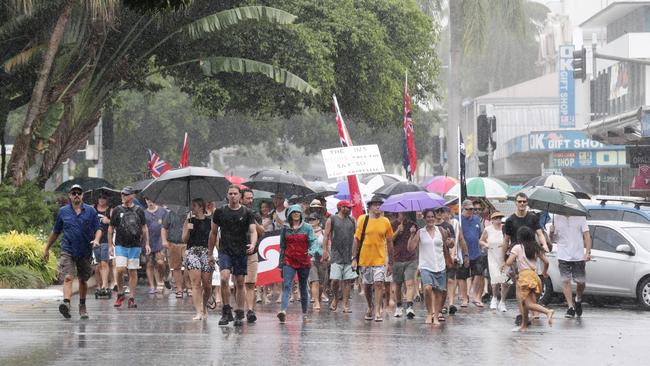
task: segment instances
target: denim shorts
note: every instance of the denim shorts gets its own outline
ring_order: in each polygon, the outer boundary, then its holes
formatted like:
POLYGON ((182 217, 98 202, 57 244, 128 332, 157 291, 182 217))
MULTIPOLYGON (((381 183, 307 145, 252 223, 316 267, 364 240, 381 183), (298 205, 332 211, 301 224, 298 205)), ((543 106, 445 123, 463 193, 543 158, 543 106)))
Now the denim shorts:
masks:
POLYGON ((432 286, 434 290, 445 291, 447 290, 447 276, 445 270, 438 272, 434 272, 424 269, 420 270, 422 285, 423 287, 432 286))
POLYGON ((239 276, 247 276, 248 255, 236 256, 231 256, 223 252, 219 252, 218 259, 218 264, 220 271, 226 270, 230 271, 232 275, 239 276))
POLYGON ((108 243, 99 243, 101 244, 97 247, 93 248, 93 251, 96 263, 109 260, 109 247, 108 243))

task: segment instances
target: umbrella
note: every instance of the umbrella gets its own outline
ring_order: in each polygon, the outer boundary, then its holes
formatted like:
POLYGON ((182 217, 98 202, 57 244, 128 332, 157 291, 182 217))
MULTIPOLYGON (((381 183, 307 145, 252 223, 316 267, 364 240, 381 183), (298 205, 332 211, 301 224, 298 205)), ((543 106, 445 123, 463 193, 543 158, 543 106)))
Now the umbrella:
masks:
POLYGON ((392 174, 376 174, 374 175, 370 175, 362 179, 360 182, 366 184, 370 192, 373 192, 382 187, 392 183, 401 182, 406 182, 407 180, 403 177, 398 175, 392 174))
MULTIPOLYGON (((508 197, 508 185, 505 183, 495 178, 478 177, 468 178, 466 185, 467 185, 467 197, 484 197, 490 199, 504 199, 508 197)), ((460 196, 460 182, 450 189, 446 194, 448 196, 453 196, 457 197, 460 196)))
POLYGON ((550 175, 546 176, 539 176, 531 179, 524 184, 525 187, 534 186, 542 186, 552 188, 554 188, 568 192, 574 193, 577 198, 584 199, 590 199, 590 197, 582 187, 572 178, 560 175, 550 175))
POLYGON ((110 207, 115 207, 121 204, 121 196, 120 192, 121 191, 106 187, 101 187, 99 188, 85 191, 83 194, 83 201, 88 204, 92 205, 96 204, 98 199, 101 194, 104 194, 108 199, 108 203, 110 207))
POLYGON ((452 177, 444 176, 435 176, 421 183, 421 186, 425 188, 427 191, 442 194, 446 194, 452 187, 458 183, 458 180, 452 177))
POLYGON ((402 193, 411 192, 426 192, 426 190, 420 186, 414 183, 403 181, 405 182, 396 182, 382 187, 374 191, 375 194, 386 197, 402 193))
POLYGON ((149 178, 149 179, 140 180, 133 183, 131 185, 136 193, 138 193, 145 189, 154 179, 153 178, 149 178))
MULTIPOLYGON (((351 200, 349 189, 349 185, 347 180, 336 183, 334 190, 338 191, 334 197, 340 200, 351 200)), ((362 183, 358 183, 360 192, 364 201, 370 200, 371 192, 366 185, 362 183)))
POLYGON ((81 186, 85 190, 92 190, 104 187, 111 188, 115 188, 112 184, 106 180, 102 178, 90 177, 79 177, 64 182, 59 185, 55 190, 57 192, 62 192, 67 193, 69 189, 72 185, 77 184, 81 186))
POLYGON ((531 208, 549 212, 550 213, 571 216, 587 216, 587 210, 573 194, 557 189, 540 186, 534 187, 527 187, 517 193, 525 193, 528 197, 528 206, 531 208))
POLYGON ((261 190, 274 193, 282 193, 286 196, 289 197, 293 195, 300 196, 306 195, 314 192, 308 185, 304 179, 288 171, 272 169, 265 169, 257 172, 250 176, 250 179, 243 184, 252 189, 261 190))
POLYGON ((435 193, 418 191, 419 192, 408 192, 390 196, 381 206, 381 210, 389 212, 400 212, 421 211, 430 208, 437 208, 445 205, 445 199, 435 193))
POLYGON ((142 195, 146 196, 159 203, 180 205, 187 207, 191 207, 191 200, 197 198, 203 198, 206 202, 224 200, 230 183, 221 173, 209 168, 189 166, 189 167, 166 171, 165 173, 152 182, 142 191, 142 195))
POLYGON ((229 176, 225 176, 225 177, 230 183, 238 186, 242 188, 242 189, 249 188, 243 184, 245 180, 245 178, 238 176, 231 175, 229 176))

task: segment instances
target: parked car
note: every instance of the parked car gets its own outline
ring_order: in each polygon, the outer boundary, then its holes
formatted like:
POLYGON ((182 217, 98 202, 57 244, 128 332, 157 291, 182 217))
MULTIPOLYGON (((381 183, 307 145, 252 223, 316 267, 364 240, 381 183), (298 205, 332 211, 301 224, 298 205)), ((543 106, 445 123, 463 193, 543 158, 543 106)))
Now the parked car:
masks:
MULTIPOLYGON (((610 297, 636 299, 639 305, 645 310, 650 311, 650 224, 632 222, 591 220, 588 223, 592 240, 592 260, 586 264, 586 286, 585 295, 597 297, 605 296, 610 297)), ((553 293, 562 293, 562 286, 555 247, 552 252, 547 254, 550 263, 549 276, 544 282, 544 291, 541 301, 545 303, 549 302, 553 293)), ((571 285, 575 289, 575 282, 571 285)))
POLYGON ((636 199, 632 197, 602 196, 596 196, 592 201, 582 201, 589 214, 588 220, 609 220, 633 222, 650 224, 650 201, 645 201, 640 198, 636 199))

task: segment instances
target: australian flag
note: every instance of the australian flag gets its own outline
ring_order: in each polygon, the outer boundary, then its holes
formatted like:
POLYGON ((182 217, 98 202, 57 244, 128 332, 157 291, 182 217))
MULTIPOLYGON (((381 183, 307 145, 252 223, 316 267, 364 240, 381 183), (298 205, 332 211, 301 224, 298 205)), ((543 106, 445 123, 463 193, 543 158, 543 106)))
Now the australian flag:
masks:
POLYGON ((153 152, 149 149, 147 151, 148 162, 147 166, 150 171, 153 178, 157 178, 167 171, 171 169, 170 165, 165 161, 160 158, 157 153, 153 152))
POLYGON ((417 155, 414 138, 414 131, 413 122, 410 99, 408 89, 407 78, 405 82, 404 109, 404 123, 403 130, 404 128, 403 145, 403 166, 406 172, 407 178, 411 181, 417 167, 417 155))

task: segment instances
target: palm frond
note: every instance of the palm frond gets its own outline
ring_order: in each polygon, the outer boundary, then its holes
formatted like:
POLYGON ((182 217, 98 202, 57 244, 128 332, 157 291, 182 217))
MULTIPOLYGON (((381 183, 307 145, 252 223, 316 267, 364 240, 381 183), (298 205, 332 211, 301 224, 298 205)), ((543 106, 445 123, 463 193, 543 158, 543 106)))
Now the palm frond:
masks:
POLYGON ((191 23, 184 27, 185 32, 193 39, 199 38, 207 34, 224 29, 224 28, 238 24, 246 20, 263 20, 279 24, 292 24, 297 17, 283 10, 270 7, 260 6, 249 6, 236 8, 223 11, 201 18, 191 23))
POLYGON ((464 0, 461 5, 463 26, 463 46, 465 55, 469 55, 483 52, 487 42, 487 22, 489 8, 487 2, 484 0, 464 0))
POLYGON ((28 63, 45 48, 43 45, 37 45, 39 46, 32 47, 17 54, 11 57, 7 60, 3 62, 3 67, 6 73, 10 73, 17 68, 24 65, 28 63))
POLYGON ((286 70, 266 63, 242 58, 230 57, 216 57, 216 56, 200 60, 200 65, 205 75, 212 76, 221 72, 237 72, 242 74, 257 73, 262 74, 287 87, 303 93, 318 94, 318 90, 296 75, 286 70))

